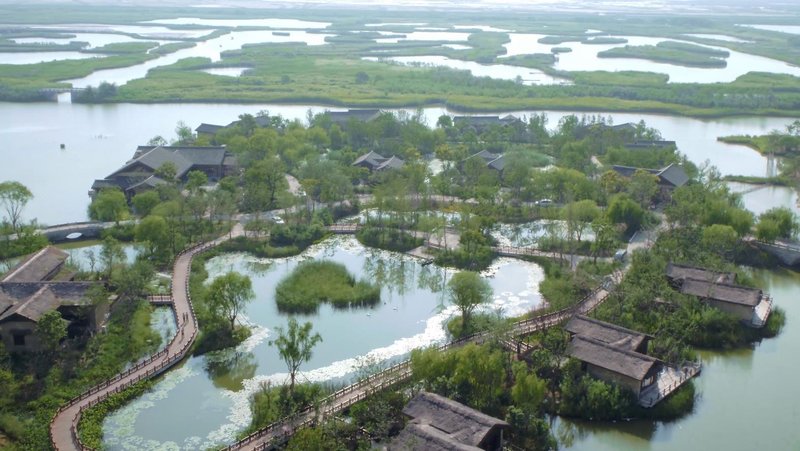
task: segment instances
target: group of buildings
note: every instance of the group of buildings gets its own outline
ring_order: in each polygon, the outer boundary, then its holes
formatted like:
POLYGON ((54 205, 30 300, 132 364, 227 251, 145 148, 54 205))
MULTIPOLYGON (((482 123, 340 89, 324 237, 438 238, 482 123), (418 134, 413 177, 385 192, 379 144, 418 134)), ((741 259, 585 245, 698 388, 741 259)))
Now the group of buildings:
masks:
POLYGON ((100 328, 107 318, 109 302, 93 303, 87 292, 97 283, 73 281, 74 273, 65 266, 69 253, 54 247, 48 246, 25 258, 3 276, 0 280, 0 340, 8 351, 13 353, 36 351, 41 348, 36 331, 39 320, 48 312, 57 311, 67 323, 68 336, 75 336, 96 331, 100 328))

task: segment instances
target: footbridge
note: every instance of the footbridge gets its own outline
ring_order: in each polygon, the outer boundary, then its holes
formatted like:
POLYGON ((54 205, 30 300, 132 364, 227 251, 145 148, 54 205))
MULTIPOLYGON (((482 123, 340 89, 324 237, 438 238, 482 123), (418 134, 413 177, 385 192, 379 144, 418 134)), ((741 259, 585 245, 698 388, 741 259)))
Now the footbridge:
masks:
POLYGON ((172 292, 168 299, 164 296, 153 297, 147 300, 153 303, 171 306, 176 319, 177 333, 163 350, 139 362, 130 368, 103 382, 74 398, 56 412, 50 424, 50 434, 52 447, 58 451, 81 451, 89 449, 80 441, 78 426, 82 413, 86 410, 140 381, 158 376, 179 362, 187 355, 198 333, 198 324, 191 301, 188 284, 192 260, 196 255, 229 239, 244 234, 241 225, 237 225, 231 233, 217 239, 188 248, 176 257, 173 269, 172 292))

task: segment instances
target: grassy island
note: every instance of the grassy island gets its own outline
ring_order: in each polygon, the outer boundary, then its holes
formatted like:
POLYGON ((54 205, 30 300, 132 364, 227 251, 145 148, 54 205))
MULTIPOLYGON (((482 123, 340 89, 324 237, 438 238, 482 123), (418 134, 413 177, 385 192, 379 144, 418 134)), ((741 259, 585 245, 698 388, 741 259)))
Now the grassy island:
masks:
POLYGON ((306 313, 316 312, 320 303, 329 302, 338 308, 344 308, 377 304, 380 299, 380 290, 378 286, 365 281, 357 281, 347 270, 344 265, 325 260, 303 262, 288 276, 281 281, 276 288, 276 300, 279 309, 283 311, 306 313))
POLYGON ((729 56, 729 52, 696 45, 671 41, 663 41, 654 46, 628 46, 610 49, 598 53, 598 57, 605 58, 638 58, 658 62, 692 67, 709 68, 723 68, 727 66, 725 59, 729 56))

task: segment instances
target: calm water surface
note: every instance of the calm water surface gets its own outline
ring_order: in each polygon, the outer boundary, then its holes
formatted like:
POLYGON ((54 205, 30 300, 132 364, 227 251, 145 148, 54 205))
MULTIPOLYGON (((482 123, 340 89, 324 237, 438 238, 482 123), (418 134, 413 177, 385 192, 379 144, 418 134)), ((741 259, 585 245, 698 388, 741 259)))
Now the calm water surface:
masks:
MULTIPOLYGON (((450 273, 433 265, 421 267, 416 260, 396 254, 364 248, 351 237, 335 237, 295 258, 267 260, 236 254, 218 257, 208 262, 210 278, 233 269, 252 277, 256 299, 247 307, 245 322, 253 328, 253 337, 236 349, 188 359, 182 367, 165 375, 151 392, 110 416, 104 424, 105 442, 109 449, 184 449, 205 448, 228 442, 250 422, 248 398, 262 383, 281 384, 287 380, 286 370, 274 347, 267 345, 277 326, 285 327, 289 315, 278 312, 274 299, 274 290, 277 283, 305 258, 328 259, 344 264, 350 272, 382 286, 381 301, 376 307, 340 310, 324 304, 316 315, 296 315, 300 321, 311 321, 324 340, 315 348, 312 360, 303 367, 302 381, 343 383, 349 381, 367 364, 387 364, 406 355, 412 349, 446 340, 442 324, 454 313, 441 291, 450 273), (203 412, 202 417, 186 416, 185 412, 203 412)), ((501 259, 485 274, 496 293, 489 309, 509 316, 521 314, 542 305, 537 286, 544 276, 540 266, 530 263, 501 259)))
MULTIPOLYGON (((0 157, 4 163, 0 168, 0 180, 18 180, 30 188, 35 196, 23 213, 26 218, 38 218, 41 222, 51 224, 85 220, 89 199, 87 194, 93 180, 104 177, 118 168, 131 157, 136 148, 157 134, 171 140, 177 122, 183 120, 193 129, 203 122, 225 125, 244 113, 254 114, 263 110, 291 119, 305 120, 307 111, 341 111, 341 108, 307 105, 158 104, 154 105, 131 104, 87 105, 64 103, 36 103, 26 104, 0 103, 0 157), (66 149, 58 149, 63 142, 66 149)), ((698 165, 709 159, 722 173, 763 176, 767 174, 767 159, 749 148, 721 143, 715 139, 719 136, 738 134, 763 134, 775 129, 782 129, 791 120, 783 118, 744 117, 707 120, 650 114, 598 113, 612 119, 615 124, 645 120, 649 126, 659 129, 665 138, 677 141, 679 149, 698 165)), ((425 108, 422 113, 429 126, 435 125, 437 118, 449 112, 442 108, 425 108)), ((584 112, 557 112, 549 111, 549 127, 553 129, 561 118, 569 114, 593 114, 584 112)), ((527 110, 507 112, 522 117, 541 112, 527 110)))

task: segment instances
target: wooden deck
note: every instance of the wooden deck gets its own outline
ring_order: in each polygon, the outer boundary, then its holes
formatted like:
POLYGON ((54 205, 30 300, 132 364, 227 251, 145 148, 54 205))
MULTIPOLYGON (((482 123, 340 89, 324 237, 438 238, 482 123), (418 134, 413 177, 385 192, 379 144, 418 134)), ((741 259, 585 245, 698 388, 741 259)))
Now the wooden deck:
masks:
POLYGON ((110 379, 103 382, 74 398, 56 412, 50 424, 50 434, 52 447, 57 451, 89 450, 80 441, 77 428, 82 413, 87 409, 140 381, 157 376, 183 359, 190 349, 197 335, 198 327, 189 292, 188 284, 192 258, 199 253, 243 233, 242 226, 237 226, 233 232, 215 240, 186 249, 176 257, 173 269, 171 304, 177 321, 177 333, 170 343, 162 350, 110 379))
POLYGON ((672 367, 666 366, 657 374, 655 382, 640 393, 638 404, 646 408, 651 408, 675 391, 692 378, 699 374, 701 370, 701 365, 696 363, 686 363, 678 367, 672 367))

